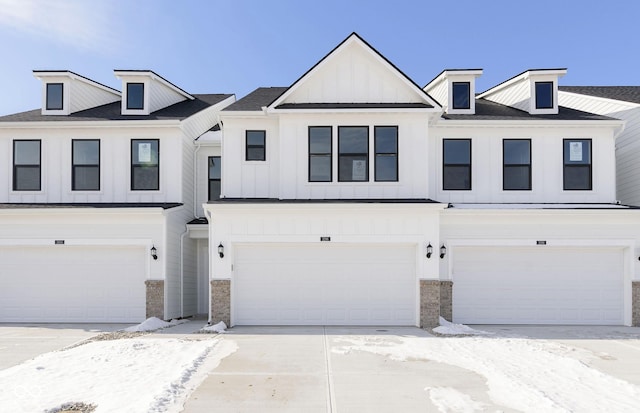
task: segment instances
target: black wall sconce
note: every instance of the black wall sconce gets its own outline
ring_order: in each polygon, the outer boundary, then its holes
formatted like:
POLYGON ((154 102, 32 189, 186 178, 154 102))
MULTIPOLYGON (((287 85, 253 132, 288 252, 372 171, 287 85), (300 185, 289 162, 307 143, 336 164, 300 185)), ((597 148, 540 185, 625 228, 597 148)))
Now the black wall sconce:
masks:
POLYGON ((221 242, 217 248, 220 259, 224 257, 224 247, 221 242))
POLYGON ((446 254, 447 249, 446 248, 444 244, 442 244, 442 246, 440 248, 440 257, 442 260, 446 254))
POLYGON ((429 260, 430 259, 433 252, 433 248, 431 244, 429 243, 426 248, 426 256, 429 260))
POLYGON ((157 254, 157 250, 154 245, 153 245, 151 249, 150 250, 151 255, 154 260, 157 260, 158 258, 157 254))

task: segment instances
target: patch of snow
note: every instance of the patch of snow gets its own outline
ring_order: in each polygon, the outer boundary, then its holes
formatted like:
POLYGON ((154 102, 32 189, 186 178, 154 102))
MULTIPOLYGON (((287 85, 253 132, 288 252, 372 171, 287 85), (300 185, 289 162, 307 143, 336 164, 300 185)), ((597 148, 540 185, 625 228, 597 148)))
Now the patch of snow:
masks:
POLYGON ((223 322, 225 321, 220 321, 220 322, 214 325, 202 327, 201 331, 208 332, 225 333, 226 331, 227 325, 223 322))
POLYGON ((155 317, 152 317, 147 319, 141 323, 124 329, 124 331, 131 332, 136 332, 151 331, 170 327, 190 321, 185 319, 181 320, 174 319, 169 322, 167 322, 155 317))
POLYGON ((493 334, 488 332, 474 329, 463 324, 456 324, 448 321, 442 317, 439 317, 439 322, 440 326, 433 329, 434 332, 445 335, 486 335, 493 334))
POLYGON ((189 340, 145 338, 94 342, 62 352, 47 353, 19 365, 0 371, 0 410, 14 413, 44 411, 72 400, 97 406, 95 412, 179 412, 190 393, 203 381, 209 371, 217 366, 221 360, 237 350, 237 345, 233 341, 217 339, 189 340))
POLYGON ((424 391, 428 391, 431 402, 435 405, 439 412, 444 413, 454 412, 459 413, 472 413, 486 410, 487 404, 475 401, 469 396, 453 388, 439 387, 431 388, 427 387, 424 391))

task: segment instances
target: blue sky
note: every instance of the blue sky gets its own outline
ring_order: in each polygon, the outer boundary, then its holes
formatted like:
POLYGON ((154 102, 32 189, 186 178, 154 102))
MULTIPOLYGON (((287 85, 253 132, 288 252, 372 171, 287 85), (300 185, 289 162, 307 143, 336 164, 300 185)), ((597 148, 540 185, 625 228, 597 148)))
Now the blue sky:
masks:
POLYGON ((234 93, 240 98, 259 86, 288 86, 354 30, 422 87, 444 68, 484 68, 484 74, 478 81, 478 90, 482 91, 529 68, 568 67, 568 73, 560 82, 565 85, 640 85, 639 56, 637 42, 640 1, 508 0, 413 1, 283 0, 134 0, 0 0, 0 115, 38 108, 40 104, 40 82, 32 76, 32 69, 67 69, 119 89, 119 82, 113 75, 113 69, 151 69, 190 93, 234 93))

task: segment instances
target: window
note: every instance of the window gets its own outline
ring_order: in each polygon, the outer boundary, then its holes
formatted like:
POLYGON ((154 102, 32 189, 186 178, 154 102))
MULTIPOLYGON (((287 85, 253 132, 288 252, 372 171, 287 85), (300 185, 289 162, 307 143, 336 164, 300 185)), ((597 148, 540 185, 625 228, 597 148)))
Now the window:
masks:
POLYGON ((89 191, 93 191, 100 190, 100 140, 72 140, 72 190, 89 191))
POLYGON ((528 139, 503 139, 503 190, 531 190, 531 141, 528 139))
POLYGON ((249 129, 246 133, 246 161, 265 161, 266 157, 266 131, 249 131, 249 129))
POLYGON ((143 140, 132 140, 131 159, 131 190, 159 190, 159 140, 155 139, 143 140))
POLYGON ((470 109, 470 82, 453 82, 452 85, 453 100, 452 105, 452 109, 470 109))
POLYGON ((340 182, 356 182, 369 180, 368 159, 368 127, 364 126, 339 126, 338 130, 338 177, 340 182))
POLYGON ((536 109, 551 109, 554 107, 553 98, 553 82, 535 82, 535 95, 536 109))
POLYGON ((332 182, 332 127, 328 126, 310 126, 309 131, 309 182, 332 182))
POLYGON ((13 191, 41 191, 41 140, 15 140, 13 144, 13 191))
POLYGON ((443 190, 471 190, 471 139, 443 139, 443 190))
POLYGON ((220 199, 221 189, 221 156, 213 156, 208 158, 208 201, 216 200, 220 199))
POLYGON ((127 83, 127 109, 140 110, 144 109, 144 83, 127 83))
POLYGON ((374 131, 375 168, 375 181, 398 181, 398 130, 397 126, 375 126, 374 131))
POLYGON ((46 83, 46 110, 63 110, 63 83, 46 83))
POLYGON ((592 190, 591 140, 587 139, 564 139, 564 165, 563 172, 564 190, 592 190))

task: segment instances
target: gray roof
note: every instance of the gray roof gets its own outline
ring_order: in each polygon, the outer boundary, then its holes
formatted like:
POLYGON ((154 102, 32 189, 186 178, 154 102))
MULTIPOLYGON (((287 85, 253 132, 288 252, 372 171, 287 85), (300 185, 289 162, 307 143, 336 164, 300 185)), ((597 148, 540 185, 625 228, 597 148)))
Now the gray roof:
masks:
POLYGON ((8 115, 0 117, 0 122, 22 122, 55 121, 85 121, 124 120, 182 120, 198 112, 218 103, 231 96, 231 94, 196 94, 194 100, 187 100, 180 102, 147 115, 121 115, 121 100, 115 102, 73 113, 69 115, 42 115, 40 109, 8 115))
POLYGON ((223 111, 261 111, 263 107, 267 106, 273 102, 289 88, 287 87, 260 87, 255 90, 224 109, 223 111))
POLYGON ((567 92, 587 95, 604 98, 618 100, 640 104, 640 86, 559 86, 559 90, 567 92))
POLYGON ((615 120, 614 118, 585 112, 560 106, 558 114, 542 115, 533 115, 521 110, 484 99, 476 99, 475 114, 444 114, 443 119, 460 120, 615 120))
POLYGON ((184 205, 181 203, 0 203, 0 209, 45 209, 68 208, 112 208, 116 209, 123 208, 156 208, 169 209, 184 205))

